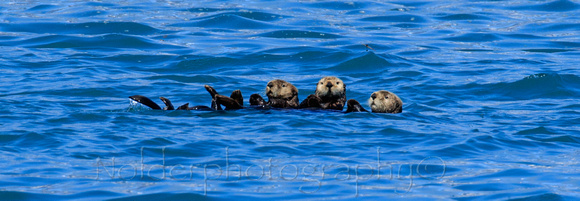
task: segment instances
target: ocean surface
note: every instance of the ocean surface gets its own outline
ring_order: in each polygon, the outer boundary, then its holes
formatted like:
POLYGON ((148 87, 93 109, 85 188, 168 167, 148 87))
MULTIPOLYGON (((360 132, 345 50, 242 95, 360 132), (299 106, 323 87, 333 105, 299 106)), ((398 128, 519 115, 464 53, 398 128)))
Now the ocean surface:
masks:
POLYGON ((434 0, 416 1, 155 1, 70 1, 1 1, 0 6, 0 189, 0 200, 163 200, 178 199, 201 200, 348 200, 352 199, 391 200, 580 200, 580 2, 575 0, 495 1, 434 0), (245 106, 252 93, 264 94, 266 82, 282 78, 298 87, 300 101, 313 93, 318 80, 325 76, 337 76, 347 84, 347 98, 359 100, 368 110, 367 100, 373 91, 388 90, 398 95, 405 103, 401 114, 347 113, 335 111, 250 108, 225 111, 171 111, 153 110, 130 101, 129 95, 145 95, 161 105, 160 96, 167 97, 177 106, 186 103, 209 106, 212 99, 203 87, 206 83, 226 95, 237 89, 242 91, 245 106))

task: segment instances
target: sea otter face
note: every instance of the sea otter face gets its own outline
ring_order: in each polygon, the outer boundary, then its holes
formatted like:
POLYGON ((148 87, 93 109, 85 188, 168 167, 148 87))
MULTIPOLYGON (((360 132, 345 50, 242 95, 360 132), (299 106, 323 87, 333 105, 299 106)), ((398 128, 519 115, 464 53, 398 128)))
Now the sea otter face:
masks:
POLYGON ((396 95, 390 92, 385 90, 381 90, 373 93, 372 94, 368 101, 369 105, 371 108, 372 112, 379 113, 398 113, 402 112, 402 102, 400 98, 396 95))
POLYGON ((270 81, 267 85, 266 90, 266 95, 267 95, 269 99, 279 99, 290 100, 294 98, 294 97, 298 95, 298 91, 296 87, 290 83, 283 80, 278 79, 270 81))
POLYGON ((318 82, 317 87, 315 93, 318 96, 323 99, 336 99, 345 96, 346 86, 342 80, 336 77, 328 76, 330 77, 325 77, 323 78, 318 82))

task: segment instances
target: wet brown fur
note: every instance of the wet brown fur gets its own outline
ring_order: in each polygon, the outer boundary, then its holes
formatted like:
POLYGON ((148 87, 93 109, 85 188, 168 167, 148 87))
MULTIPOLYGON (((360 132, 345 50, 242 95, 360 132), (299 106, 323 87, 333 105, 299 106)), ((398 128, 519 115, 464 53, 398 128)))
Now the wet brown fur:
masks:
POLYGON ((267 102, 258 94, 252 94, 250 98, 250 105, 269 106, 277 108, 299 108, 298 90, 295 86, 290 83, 280 79, 276 79, 269 82, 268 83, 265 91, 268 98, 267 102))
POLYGON ((342 110, 346 102, 346 85, 341 79, 331 76, 322 78, 318 83, 314 94, 310 95, 300 104, 300 108, 318 108, 327 109, 342 110))
POLYGON ((377 113, 401 113, 402 111, 402 107, 403 103, 401 99, 395 94, 391 92, 384 90, 373 92, 370 98, 368 100, 369 105, 371 108, 372 112, 377 113))

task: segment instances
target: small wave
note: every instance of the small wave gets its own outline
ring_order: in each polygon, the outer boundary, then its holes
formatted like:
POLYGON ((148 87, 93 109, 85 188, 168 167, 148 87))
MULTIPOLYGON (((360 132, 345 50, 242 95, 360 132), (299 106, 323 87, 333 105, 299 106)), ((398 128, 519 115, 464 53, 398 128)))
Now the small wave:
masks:
POLYGON ((513 7, 510 9, 521 10, 533 10, 537 11, 556 12, 563 12, 572 11, 576 10, 580 8, 580 5, 570 1, 566 0, 559 0, 548 3, 547 3, 536 5, 529 5, 523 6, 513 7))
POLYGON ((575 197, 559 195, 554 193, 541 193, 543 194, 535 195, 531 195, 533 196, 528 195, 516 196, 509 196, 513 198, 511 199, 509 200, 516 201, 535 200, 575 200, 579 198, 575 197), (515 198, 518 197, 520 198, 515 198))
MULTIPOLYGON (((208 196, 207 195, 191 193, 153 193, 155 194, 135 195, 130 195, 123 197, 112 199, 110 200, 121 201, 145 200, 207 200, 208 196)), ((96 196, 92 195, 95 197, 99 197, 100 196, 96 196)))
POLYGON ((406 66, 410 66, 410 64, 402 63, 392 63, 388 61, 384 58, 372 52, 368 52, 362 56, 350 59, 339 64, 335 66, 328 68, 327 70, 335 71, 341 73, 357 73, 380 72, 387 71, 389 67, 406 66))
POLYGON ((335 1, 337 2, 327 2, 315 3, 309 4, 310 7, 317 8, 329 9, 336 10, 346 10, 361 9, 367 7, 367 5, 366 3, 354 2, 341 2, 335 1))
POLYGON ((380 22, 395 22, 414 23, 425 23, 429 21, 424 18, 416 15, 395 15, 391 16, 384 16, 368 17, 360 19, 361 21, 380 22))
POLYGON ((288 16, 281 15, 269 13, 256 11, 249 11, 247 12, 237 12, 231 13, 229 14, 235 15, 249 19, 254 20, 268 22, 277 21, 286 18, 291 18, 288 16))
POLYGON ((197 13, 204 13, 217 12, 226 10, 230 10, 229 9, 223 8, 224 9, 220 8, 218 10, 218 8, 200 7, 195 7, 186 9, 188 12, 197 13))
POLYGON ((559 41, 551 41, 550 44, 555 47, 564 48, 580 48, 580 43, 578 42, 559 41))
POLYGON ((309 38, 328 39, 332 39, 341 38, 341 36, 333 34, 326 33, 313 31, 309 31, 289 30, 284 30, 280 31, 274 31, 261 34, 259 36, 271 38, 280 38, 284 39, 293 38, 309 38))
POLYGON ((407 23, 400 23, 402 24, 398 24, 392 25, 393 27, 404 28, 406 29, 411 28, 418 28, 426 26, 421 24, 407 23))
POLYGON ((437 19, 445 21, 464 20, 492 20, 492 19, 485 16, 473 14, 449 14, 451 15, 447 15, 439 17, 435 17, 435 19, 437 19))
POLYGON ((30 193, 26 192, 12 191, 0 191, 0 198, 1 196, 3 200, 51 200, 64 200, 64 196, 47 194, 30 193))
POLYGON ((44 34, 48 33, 53 34, 87 34, 91 35, 106 34, 118 34, 141 35, 145 35, 169 33, 169 32, 156 29, 144 24, 132 22, 92 22, 88 23, 0 23, 0 30, 7 32, 27 32, 31 33, 44 34))
POLYGON ((573 75, 565 74, 567 75, 551 74, 540 73, 542 74, 534 74, 517 81, 512 82, 508 82, 488 84, 483 84, 471 83, 466 85, 446 87, 441 88, 454 96, 467 96, 474 97, 477 99, 484 97, 490 100, 500 99, 501 100, 517 100, 546 99, 565 99, 578 97, 580 94, 580 77, 573 75), (461 90, 467 88, 472 90, 473 94, 455 94, 454 89, 461 90))
POLYGON ((192 75, 188 76, 174 75, 161 75, 157 76, 153 76, 146 79, 149 80, 155 81, 160 80, 164 82, 162 83, 167 83, 167 79, 168 80, 178 83, 198 83, 203 84, 212 83, 227 82, 228 80, 222 77, 209 75, 192 75))
POLYGON ((221 67, 234 65, 243 65, 246 61, 228 57, 204 57, 194 56, 187 59, 188 60, 183 60, 169 66, 164 67, 154 70, 155 71, 167 73, 172 72, 180 72, 187 71, 191 73, 196 72, 213 72, 221 69, 221 67))
POLYGON ((522 31, 535 32, 544 33, 542 32, 547 32, 568 31, 580 31, 580 23, 559 23, 557 24, 550 23, 546 24, 531 24, 527 25, 522 28, 522 31))
POLYGON ((523 39, 527 40, 532 39, 542 39, 546 37, 544 37, 531 34, 503 34, 502 36, 509 38, 519 39, 523 39))
POLYGON ((147 65, 151 65, 153 66, 158 65, 159 61, 169 61, 175 58, 175 56, 169 55, 162 55, 140 54, 120 54, 112 56, 106 55, 105 57, 99 58, 94 55, 88 55, 78 54, 76 55, 72 55, 71 58, 84 59, 88 59, 101 60, 108 63, 119 63, 122 65, 134 64, 133 65, 137 64, 140 66, 147 65))
POLYGON ((528 139, 539 142, 544 143, 555 143, 550 145, 546 144, 544 145, 548 146, 557 146, 565 144, 572 144, 575 146, 580 143, 580 138, 570 135, 566 134, 562 134, 549 128, 543 126, 519 131, 513 135, 522 136, 528 139))
POLYGON ((491 91, 496 91, 506 96, 518 99, 552 98, 567 98, 580 96, 579 92, 580 88, 580 77, 573 75, 568 75, 548 74, 543 73, 539 74, 531 75, 521 80, 511 83, 506 83, 494 84, 491 89, 491 91))
POLYGON ((454 37, 443 38, 443 40, 461 42, 488 42, 500 40, 501 38, 499 37, 495 34, 473 33, 467 33, 469 34, 464 34, 460 36, 454 37))
POLYGON ((106 35, 91 37, 81 37, 61 35, 57 35, 43 36, 30 39, 26 39, 21 41, 13 41, 0 43, 0 45, 9 46, 22 46, 30 48, 64 48, 83 49, 116 48, 128 48, 149 49, 180 48, 176 46, 158 43, 145 38, 121 34, 108 34, 106 35))
POLYGON ((26 147, 39 150, 55 149, 66 144, 66 142, 58 139, 58 137, 55 137, 53 133, 39 133, 27 131, 26 133, 20 134, 22 135, 18 140, 14 142, 13 146, 26 147))
POLYGON ((526 135, 543 134, 558 134, 550 130, 543 126, 541 126, 536 128, 519 131, 514 135, 526 135))
MULTIPOLYGON (((170 26, 177 27, 196 27, 213 28, 236 29, 268 29, 281 28, 274 24, 249 18, 246 18, 245 16, 238 13, 222 13, 224 14, 219 14, 208 17, 205 17, 193 22, 183 23, 177 23, 170 26)), ((262 19, 255 16, 247 16, 252 17, 262 19)), ((275 18, 276 16, 271 17, 275 18)))
POLYGON ((563 52, 576 51, 572 49, 560 49, 544 48, 540 48, 538 49, 523 49, 522 51, 528 52, 541 53, 558 53, 563 52))
POLYGON ((87 11, 77 12, 66 15, 66 16, 78 18, 91 17, 103 15, 106 15, 107 13, 108 12, 97 10, 93 10, 91 11, 87 11))
MULTIPOLYGON (((456 186, 455 188, 462 191, 469 191, 486 192, 490 192, 506 190, 511 190, 513 191, 522 188, 530 188, 534 186, 527 184, 521 184, 499 183, 493 183, 489 182, 491 183, 473 184, 464 184, 456 186)), ((513 173, 517 173, 519 172, 515 172, 513 173)))
POLYGON ((278 146, 260 146, 256 148, 253 149, 253 151, 257 153, 268 154, 272 154, 281 153, 286 154, 290 156, 295 156, 308 155, 306 154, 305 154, 296 149, 292 148, 288 146, 280 146, 276 145, 278 146))
POLYGON ((177 144, 169 139, 158 137, 155 138, 149 139, 141 141, 135 144, 136 147, 163 147, 175 144, 177 144))
POLYGON ((28 9, 27 11, 37 12, 41 11, 52 10, 58 8, 59 8, 59 6, 51 5, 43 4, 45 5, 38 5, 28 9))
POLYGON ((4 134, 0 134, 0 144, 5 145, 10 144, 15 141, 21 137, 21 135, 4 134))

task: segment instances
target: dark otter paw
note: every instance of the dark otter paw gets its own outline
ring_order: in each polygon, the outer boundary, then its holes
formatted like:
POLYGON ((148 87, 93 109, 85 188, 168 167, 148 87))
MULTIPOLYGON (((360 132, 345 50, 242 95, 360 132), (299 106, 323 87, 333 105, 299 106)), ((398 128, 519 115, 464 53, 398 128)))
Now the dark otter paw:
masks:
POLYGON ((159 97, 166 106, 166 107, 163 108, 163 110, 174 110, 174 106, 172 104, 170 100, 164 97, 159 97))
POLYGON ((258 94, 252 94, 250 97, 250 105, 265 105, 268 103, 258 94))
POLYGON ((188 110, 189 108, 189 103, 185 103, 187 104, 182 105, 177 108, 177 110, 188 110))
POLYGON ((235 109, 242 109, 243 107, 235 100, 229 97, 217 94, 215 98, 215 103, 218 107, 218 110, 221 109, 220 105, 226 106, 225 107, 226 110, 235 109))
POLYGON ((313 94, 310 94, 305 100, 304 99, 300 105, 300 108, 319 108, 323 107, 321 105, 322 99, 319 97, 313 94))
POLYGON ((353 112, 367 112, 367 110, 363 108, 359 102, 353 99, 349 99, 347 103, 347 108, 346 113, 353 112))
POLYGON ((236 90, 234 91, 233 91, 230 97, 231 98, 241 106, 243 106, 243 99, 242 94, 240 90, 236 90))
POLYGON ((150 99, 144 96, 140 95, 135 95, 133 96, 128 97, 133 100, 149 107, 152 109, 159 110, 162 108, 150 99))
POLYGON ((217 94, 218 94, 216 90, 212 87, 208 85, 204 85, 205 89, 209 92, 212 98, 213 100, 217 94))

